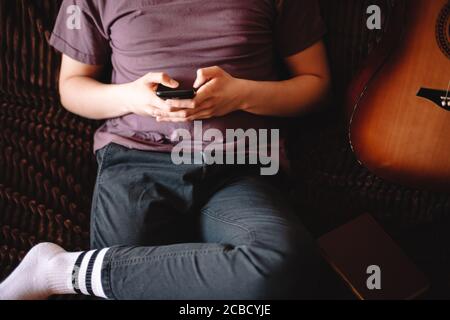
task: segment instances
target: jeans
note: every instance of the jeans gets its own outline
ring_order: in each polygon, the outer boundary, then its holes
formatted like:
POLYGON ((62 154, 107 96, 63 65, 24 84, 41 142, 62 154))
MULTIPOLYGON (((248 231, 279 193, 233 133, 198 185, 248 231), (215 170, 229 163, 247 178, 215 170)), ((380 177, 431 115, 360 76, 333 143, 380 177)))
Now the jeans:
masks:
POLYGON ((259 175, 259 168, 253 166, 197 165, 173 165, 170 154, 133 150, 112 143, 97 152, 97 160, 99 165, 97 181, 94 193, 91 220, 91 249, 110 248, 103 261, 102 274, 103 288, 109 299, 171 299, 175 300, 232 299, 291 299, 310 298, 313 294, 318 276, 316 267, 319 261, 313 240, 283 198, 281 188, 274 178, 266 178, 259 175))

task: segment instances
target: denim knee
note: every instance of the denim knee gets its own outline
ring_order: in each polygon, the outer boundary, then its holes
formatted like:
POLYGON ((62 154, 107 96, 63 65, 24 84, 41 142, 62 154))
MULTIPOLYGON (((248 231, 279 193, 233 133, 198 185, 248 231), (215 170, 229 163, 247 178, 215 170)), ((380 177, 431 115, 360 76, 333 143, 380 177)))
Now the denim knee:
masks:
POLYGON ((294 228, 290 232, 282 233, 278 239, 270 244, 263 245, 256 243, 248 248, 255 264, 255 268, 259 270, 259 275, 258 280, 254 283, 257 296, 259 296, 254 298, 271 299, 306 299, 314 296, 319 277, 319 271, 320 257, 313 238, 306 232, 300 232, 294 228))

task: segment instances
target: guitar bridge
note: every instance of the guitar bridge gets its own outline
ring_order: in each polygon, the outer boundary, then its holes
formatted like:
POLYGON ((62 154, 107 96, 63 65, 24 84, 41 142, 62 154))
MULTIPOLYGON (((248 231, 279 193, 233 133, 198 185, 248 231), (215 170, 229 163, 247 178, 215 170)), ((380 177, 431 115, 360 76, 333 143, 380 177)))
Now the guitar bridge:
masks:
POLYGON ((424 98, 434 103, 438 106, 448 111, 450 111, 450 98, 449 93, 445 91, 426 88, 421 88, 418 93, 417 96, 424 98))

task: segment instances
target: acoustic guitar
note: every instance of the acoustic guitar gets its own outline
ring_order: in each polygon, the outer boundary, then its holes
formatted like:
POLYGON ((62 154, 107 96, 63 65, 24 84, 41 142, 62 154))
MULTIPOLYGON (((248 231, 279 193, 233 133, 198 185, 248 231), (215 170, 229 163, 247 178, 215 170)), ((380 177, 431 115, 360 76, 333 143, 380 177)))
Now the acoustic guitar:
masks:
POLYGON ((382 43, 373 53, 350 87, 347 106, 350 122, 350 139, 352 147, 359 161, 375 174, 387 180, 409 186, 450 193, 450 17, 450 0, 407 0, 405 6, 394 4, 394 21, 390 30, 382 43))

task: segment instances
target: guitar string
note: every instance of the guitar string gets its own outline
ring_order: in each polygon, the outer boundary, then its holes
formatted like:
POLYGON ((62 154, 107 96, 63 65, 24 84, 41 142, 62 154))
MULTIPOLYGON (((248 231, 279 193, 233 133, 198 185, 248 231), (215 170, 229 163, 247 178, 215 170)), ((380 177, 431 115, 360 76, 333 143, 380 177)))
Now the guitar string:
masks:
POLYGON ((448 98, 450 89, 450 81, 449 81, 447 89, 446 98, 448 98))
POLYGON ((450 81, 449 81, 446 94, 445 101, 444 99, 444 104, 449 102, 449 97, 450 85, 450 81))

